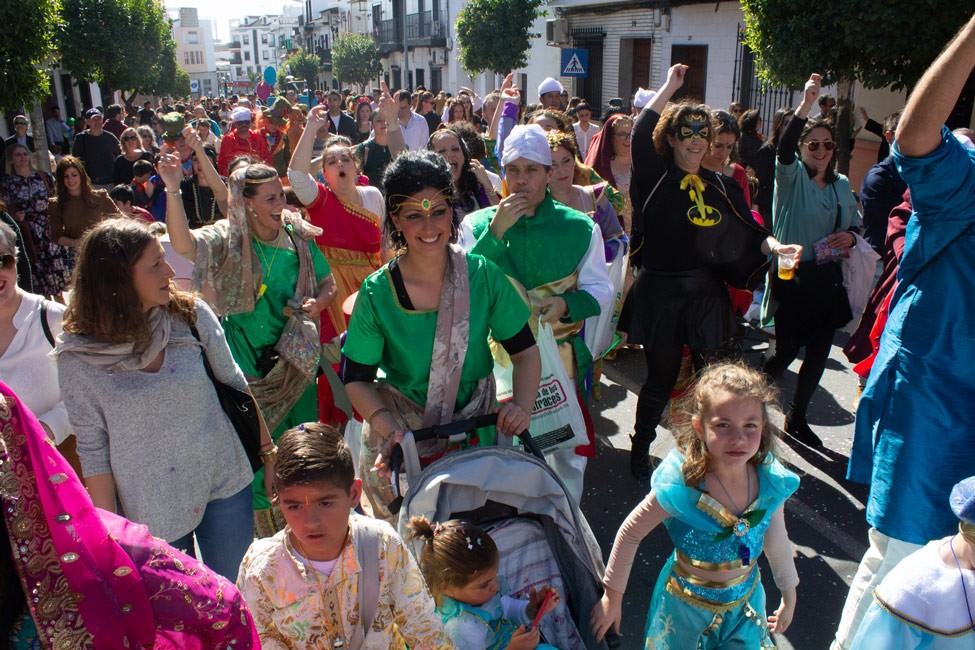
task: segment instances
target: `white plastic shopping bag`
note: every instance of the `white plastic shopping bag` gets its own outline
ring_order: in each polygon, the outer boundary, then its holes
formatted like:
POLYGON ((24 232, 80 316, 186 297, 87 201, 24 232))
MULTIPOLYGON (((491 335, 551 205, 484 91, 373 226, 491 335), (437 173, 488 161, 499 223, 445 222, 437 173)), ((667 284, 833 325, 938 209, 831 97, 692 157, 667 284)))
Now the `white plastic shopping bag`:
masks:
POLYGON ((623 301, 623 292, 628 264, 628 254, 624 248, 616 256, 614 260, 607 265, 607 272, 614 288, 613 299, 609 305, 601 305, 601 314, 585 319, 584 340, 594 360, 604 356, 610 349, 614 341, 623 301))
MULTIPOLYGON (((541 378, 538 392, 532 413, 529 431, 543 452, 547 455, 561 449, 587 444, 588 438, 575 384, 566 371, 551 326, 541 321, 538 328, 537 343, 541 359, 541 378)), ((494 346, 503 359, 496 358, 494 372, 497 385, 497 398, 500 403, 512 399, 512 364, 500 346, 494 346)))

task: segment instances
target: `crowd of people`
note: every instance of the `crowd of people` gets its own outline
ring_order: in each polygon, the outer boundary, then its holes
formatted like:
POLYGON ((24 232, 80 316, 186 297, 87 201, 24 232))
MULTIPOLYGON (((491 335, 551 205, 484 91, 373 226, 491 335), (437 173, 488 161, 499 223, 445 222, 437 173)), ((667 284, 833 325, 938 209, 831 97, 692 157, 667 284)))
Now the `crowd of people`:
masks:
POLYGON ((24 115, 4 145, 0 192, 0 494, 5 532, 0 535, 0 647, 549 648, 540 619, 564 620, 575 599, 546 582, 508 588, 501 546, 470 512, 437 520, 403 514, 397 451, 410 431, 480 418, 481 425, 444 443, 417 443, 421 463, 537 436, 569 511, 578 511, 596 443, 589 405, 598 398, 601 367, 622 349, 642 350, 647 368, 632 427, 629 468, 647 496, 620 526, 593 608, 571 616, 592 644, 637 625, 622 618, 622 603, 637 546, 660 523, 676 548, 660 571, 645 624, 646 648, 770 648, 797 616, 798 575, 784 509, 800 478, 779 459, 770 413, 783 372, 803 353, 783 430, 797 444, 822 447, 806 416, 839 328, 857 329, 844 350, 863 380, 848 478, 870 484, 870 546, 852 585, 833 648, 958 647, 975 639, 975 486, 970 413, 975 385, 958 359, 974 358, 972 224, 975 219, 975 143, 942 126, 975 64, 975 16, 922 78, 903 112, 866 128, 884 133, 888 146, 857 197, 835 163, 836 129, 820 74, 810 74, 799 105, 778 110, 765 136, 759 112, 674 99, 689 68, 676 62, 657 91, 638 90, 627 112, 616 102, 597 124, 592 106, 546 78, 530 103, 509 76, 485 98, 462 86, 455 96, 424 90, 308 93, 303 104, 293 89, 260 103, 255 95, 146 104, 129 116, 120 105, 88 109, 77 133, 52 109, 46 134, 55 172, 42 172, 24 115), (746 365, 735 342, 749 312, 775 333, 775 345, 759 369, 746 365), (676 448, 660 460, 650 450, 669 402, 676 448), (768 612, 757 558, 765 553, 782 600, 768 612))

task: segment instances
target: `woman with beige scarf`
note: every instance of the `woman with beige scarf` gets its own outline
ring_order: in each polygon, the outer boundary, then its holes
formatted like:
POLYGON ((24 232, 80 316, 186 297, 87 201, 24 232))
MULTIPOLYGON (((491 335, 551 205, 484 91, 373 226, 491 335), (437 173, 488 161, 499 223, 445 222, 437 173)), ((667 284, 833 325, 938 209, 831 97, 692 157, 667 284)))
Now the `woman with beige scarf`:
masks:
MULTIPOLYGON (((167 223, 173 250, 194 263, 193 289, 202 290, 221 317, 228 344, 247 379, 275 440, 287 429, 319 418, 315 382, 321 354, 318 328, 320 315, 334 299, 336 287, 327 262, 313 240, 321 231, 287 209, 281 181, 273 167, 258 163, 239 166, 229 177, 228 219, 190 231, 181 200, 167 201, 167 223)), ((269 536, 284 527, 283 517, 271 507, 260 471, 253 484, 257 536, 269 536)), ((158 166, 168 193, 178 195, 182 172, 178 158, 163 156, 158 166)))

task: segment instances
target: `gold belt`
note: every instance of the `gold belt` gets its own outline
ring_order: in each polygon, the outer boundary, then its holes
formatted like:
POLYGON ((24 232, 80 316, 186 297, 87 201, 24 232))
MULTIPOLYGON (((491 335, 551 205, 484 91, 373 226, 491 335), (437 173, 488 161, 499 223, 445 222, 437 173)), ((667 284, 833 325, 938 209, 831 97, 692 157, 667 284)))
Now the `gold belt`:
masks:
POLYGON ((720 571, 729 571, 739 569, 745 567, 753 566, 757 560, 757 557, 752 559, 748 564, 743 564, 739 558, 732 561, 723 563, 713 563, 692 559, 680 550, 676 550, 676 559, 687 565, 707 571, 719 572, 720 571))
POLYGON ((751 567, 743 574, 727 580, 721 581, 714 581, 702 578, 690 572, 678 562, 674 562, 673 567, 673 572, 688 582, 694 585, 711 589, 724 589, 733 587, 742 584, 751 574, 751 567))
POLYGON ((757 579, 748 591, 741 597, 728 603, 709 600, 695 594, 683 586, 676 577, 672 575, 668 580, 665 588, 670 593, 679 599, 701 609, 716 613, 720 613, 728 611, 747 601, 752 595, 759 581, 757 579))

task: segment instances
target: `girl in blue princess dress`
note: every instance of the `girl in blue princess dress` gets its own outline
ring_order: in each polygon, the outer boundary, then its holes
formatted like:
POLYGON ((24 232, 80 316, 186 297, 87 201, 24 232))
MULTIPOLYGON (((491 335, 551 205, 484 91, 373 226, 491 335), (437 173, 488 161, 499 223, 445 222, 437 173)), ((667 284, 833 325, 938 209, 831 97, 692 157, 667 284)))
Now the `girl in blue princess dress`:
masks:
POLYGON ((784 633, 793 619, 798 578, 784 521, 783 503, 798 487, 799 479, 775 458, 767 408, 774 400, 774 391, 762 374, 743 365, 726 363, 709 367, 702 375, 689 401, 687 423, 677 436, 677 449, 670 453, 652 475, 650 493, 628 516, 617 534, 604 578, 605 594, 592 611, 592 626, 598 640, 612 627, 619 632, 622 599, 638 545, 660 522, 664 524, 675 546, 656 583, 646 625, 646 648, 657 650, 740 648, 775 648, 769 633, 784 633), (764 549, 782 597, 779 607, 766 619, 765 595, 756 561, 764 549))
POLYGON ((561 600, 551 586, 531 591, 529 600, 519 600, 499 593, 498 575, 499 551, 490 536, 477 526, 458 520, 435 525, 423 517, 413 517, 410 522, 411 538, 424 541, 420 557, 420 567, 443 620, 446 631, 457 648, 465 650, 557 650, 553 646, 541 643, 539 629, 530 625, 544 605, 543 615, 553 610, 561 600))

